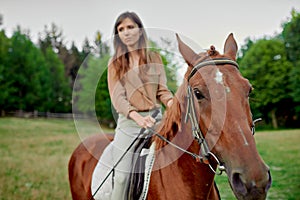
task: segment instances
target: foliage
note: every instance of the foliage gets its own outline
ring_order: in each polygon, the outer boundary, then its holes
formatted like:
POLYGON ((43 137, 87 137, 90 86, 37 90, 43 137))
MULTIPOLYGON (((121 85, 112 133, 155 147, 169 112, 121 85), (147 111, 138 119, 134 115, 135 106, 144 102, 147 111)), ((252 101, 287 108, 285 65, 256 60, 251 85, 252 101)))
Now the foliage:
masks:
POLYGON ((77 77, 75 86, 74 91, 74 95, 73 99, 77 99, 75 103, 77 111, 90 115, 94 114, 96 112, 98 117, 102 120, 112 120, 111 108, 110 101, 107 84, 107 71, 108 61, 111 55, 107 54, 97 58, 94 54, 90 54, 86 59, 78 73, 78 77, 77 77))
MULTIPOLYGON (((264 118, 268 118, 268 114, 275 111, 279 112, 280 106, 291 99, 290 80, 289 74, 292 69, 292 63, 288 61, 286 55, 283 42, 278 39, 261 39, 252 44, 243 57, 240 62, 241 70, 242 74, 251 81, 254 88, 253 97, 256 101, 252 103, 252 107, 262 113, 264 118)), ((276 128, 277 121, 276 116, 272 116, 273 124, 276 128)))
POLYGON ((46 67, 51 71, 48 75, 50 79, 51 85, 51 91, 47 102, 49 103, 49 111, 54 112, 67 112, 71 110, 71 88, 69 87, 69 83, 68 78, 65 77, 64 69, 64 65, 58 57, 49 46, 45 51, 44 55, 46 62, 46 67))
POLYGON ((5 103, 1 106, 3 109, 16 110, 32 110, 36 109, 42 111, 46 111, 48 108, 47 101, 49 97, 51 86, 50 88, 49 70, 46 66, 46 62, 43 56, 41 51, 34 45, 28 37, 21 33, 20 29, 15 32, 10 40, 10 44, 9 49, 6 60, 1 64, 5 66, 5 80, 10 81, 9 88, 4 89, 9 92, 8 98, 6 98, 5 103))
POLYGON ((253 109, 254 117, 263 117, 267 128, 272 120, 273 127, 281 126, 282 127, 299 127, 300 117, 300 62, 298 58, 300 57, 300 34, 300 13, 295 10, 292 10, 291 15, 291 19, 289 19, 282 25, 283 29, 279 35, 272 37, 264 38, 257 40, 253 40, 247 38, 239 53, 238 61, 241 67, 241 71, 251 82, 255 89, 250 99, 252 109, 253 109))
POLYGON ((9 86, 12 84, 13 80, 9 79, 8 78, 6 74, 7 74, 8 68, 7 63, 8 65, 8 60, 9 60, 7 55, 10 50, 11 50, 10 47, 11 46, 9 38, 6 36, 4 31, 1 31, 0 34, 0 79, 0 110, 3 110, 6 102, 8 101, 9 95, 12 91, 14 89, 9 86))
MULTIPOLYGON (((75 88, 75 94, 84 86, 89 79, 96 81, 94 91, 94 101, 96 108, 90 108, 91 105, 82 105, 83 111, 90 113, 93 109, 102 121, 112 119, 110 100, 107 88, 106 72, 102 65, 106 67, 110 49, 107 44, 103 43, 100 31, 96 31, 95 38, 91 43, 86 37, 80 50, 73 41, 69 48, 63 32, 56 24, 52 24, 39 34, 38 47, 31 41, 28 30, 24 33, 19 26, 11 37, 7 37, 4 30, 0 31, 0 108, 2 116, 5 111, 12 111, 21 110, 32 111, 71 112, 71 92, 76 79, 83 81, 79 88, 75 88), (84 74, 77 76, 80 67, 84 69, 84 74), (90 69, 85 68, 90 65, 90 69), (94 75, 99 75, 95 79, 94 75)), ((292 10, 290 19, 283 23, 281 32, 278 36, 253 40, 248 37, 239 52, 238 61, 241 67, 241 71, 251 82, 255 89, 250 99, 254 117, 263 117, 267 127, 272 123, 287 127, 299 127, 300 117, 300 59, 300 34, 300 14, 296 10, 292 10)), ((179 59, 172 53, 173 43, 162 37, 162 41, 156 41, 160 44, 151 41, 151 49, 160 53, 165 68, 169 89, 174 93, 177 89, 177 67, 181 65, 179 59)), ((82 100, 89 96, 83 93, 82 100)), ((77 96, 73 101, 78 102, 77 96)))
POLYGON ((0 36, 1 43, 0 72, 2 72, 0 77, 1 89, 2 90, 0 104, 1 110, 11 111, 20 110, 30 111, 37 110, 41 112, 51 111, 52 112, 66 112, 70 111, 71 105, 71 88, 69 87, 69 83, 64 74, 64 66, 52 48, 41 49, 34 45, 28 36, 22 33, 20 26, 14 33, 11 38, 6 37, 6 36, 2 30, 0 36))
POLYGON ((82 62, 86 55, 85 55, 83 51, 82 53, 78 50, 73 41, 70 49, 67 48, 64 35, 62 30, 58 28, 56 24, 51 24, 51 26, 49 30, 47 26, 45 26, 44 32, 39 34, 39 44, 40 48, 43 52, 45 54, 47 49, 50 48, 56 53, 63 64, 64 66, 64 70, 65 78, 70 80, 70 87, 72 87, 76 77, 77 73, 78 70, 82 62))
POLYGON ((297 11, 293 9, 291 12, 291 17, 292 17, 289 21, 285 22, 282 26, 283 26, 282 36, 284 40, 286 50, 288 58, 291 62, 295 63, 299 62, 300 50, 299 46, 300 40, 300 34, 299 36, 300 28, 300 13, 296 12, 297 11))
POLYGON ((300 65, 300 59, 299 61, 300 55, 300 13, 297 13, 296 10, 292 10, 291 15, 292 18, 288 21, 283 24, 282 38, 283 38, 287 55, 288 60, 292 62, 294 66, 292 70, 290 75, 291 77, 291 86, 292 92, 291 94, 296 105, 295 106, 298 118, 300 119, 300 65))

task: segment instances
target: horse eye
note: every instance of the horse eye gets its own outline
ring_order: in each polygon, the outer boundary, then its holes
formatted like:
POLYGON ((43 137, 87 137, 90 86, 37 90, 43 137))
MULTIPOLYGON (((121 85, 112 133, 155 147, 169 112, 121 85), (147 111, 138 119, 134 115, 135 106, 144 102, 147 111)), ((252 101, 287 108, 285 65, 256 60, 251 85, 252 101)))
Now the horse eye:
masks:
POLYGON ((197 99, 200 100, 204 98, 205 98, 199 89, 194 89, 194 93, 197 99))
POLYGON ((251 85, 250 88, 248 92, 248 98, 254 89, 251 85))

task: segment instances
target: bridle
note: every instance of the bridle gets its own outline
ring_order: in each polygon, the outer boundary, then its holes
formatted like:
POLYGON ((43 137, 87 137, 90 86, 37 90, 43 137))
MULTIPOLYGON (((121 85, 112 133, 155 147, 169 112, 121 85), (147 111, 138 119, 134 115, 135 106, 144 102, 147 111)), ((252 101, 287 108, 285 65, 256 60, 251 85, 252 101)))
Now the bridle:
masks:
MULTIPOLYGON (((194 138, 198 143, 200 147, 200 153, 199 155, 192 152, 188 151, 177 145, 173 143, 166 138, 159 134, 151 128, 147 128, 150 132, 158 137, 162 140, 183 152, 191 156, 198 162, 202 163, 207 164, 214 174, 221 175, 223 171, 226 171, 225 166, 221 163, 216 155, 210 151, 207 142, 199 125, 196 113, 195 105, 194 100, 194 94, 192 88, 190 84, 190 79, 196 74, 198 70, 206 66, 215 65, 223 65, 227 64, 232 65, 239 70, 239 66, 237 62, 227 58, 213 58, 215 59, 206 60, 202 61, 195 66, 190 73, 187 79, 187 106, 185 118, 185 124, 190 120, 192 128, 192 133, 194 138), (217 165, 217 169, 215 170, 211 163, 211 157, 215 161, 215 165, 217 165)), ((251 127, 253 136, 255 132, 255 122, 262 120, 260 118, 253 121, 251 127)))
MULTIPOLYGON (((234 61, 230 59, 226 58, 214 58, 214 59, 202 61, 195 66, 190 73, 187 80, 187 106, 185 118, 185 123, 187 123, 190 119, 192 128, 192 133, 195 139, 198 143, 200 147, 200 155, 186 150, 183 148, 173 143, 163 136, 161 135, 152 128, 151 127, 147 128, 147 131, 151 133, 148 137, 154 135, 158 137, 162 140, 179 150, 191 156, 198 162, 202 163, 207 164, 214 174, 221 175, 223 171, 226 171, 225 167, 219 160, 215 154, 210 151, 206 140, 199 126, 196 113, 194 101, 194 94, 191 86, 189 82, 192 77, 197 73, 197 71, 203 67, 211 65, 223 65, 227 64, 232 65, 239 69, 238 64, 234 61), (215 170, 210 161, 211 156, 215 161, 217 166, 217 170, 215 170)), ((106 180, 110 174, 110 172, 105 178, 91 198, 92 199, 101 187, 106 180)), ((262 120, 260 118, 253 121, 251 128, 253 135, 255 131, 255 122, 262 120)), ((146 130, 143 127, 140 134, 146 130)), ((114 169, 118 163, 116 163, 113 169, 114 169)), ((135 141, 133 141, 131 145, 133 145, 135 141)), ((120 161, 123 158, 121 157, 120 161)), ((129 150, 125 151, 126 152, 129 150)))
POLYGON ((224 170, 225 172, 225 168, 220 162, 216 155, 215 155, 210 151, 206 140, 199 126, 199 125, 196 113, 194 99, 194 94, 192 88, 190 84, 190 79, 195 75, 198 70, 206 66, 215 65, 222 65, 229 64, 235 66, 238 70, 239 68, 238 64, 234 61, 230 59, 226 58, 216 58, 209 60, 203 61, 199 63, 194 67, 193 68, 189 75, 187 79, 187 106, 185 118, 185 123, 187 123, 189 119, 190 120, 192 128, 192 132, 193 136, 198 143, 200 147, 200 155, 202 155, 202 162, 209 165, 210 169, 216 174, 221 175, 224 170), (219 172, 217 173, 211 165, 209 158, 211 157, 216 161, 218 168, 219 172))
POLYGON ((217 58, 210 60, 206 60, 199 63, 193 68, 188 77, 187 84, 188 82, 187 91, 187 106, 185 118, 185 123, 187 123, 190 119, 192 127, 192 132, 193 136, 198 143, 200 147, 200 155, 186 150, 179 146, 173 143, 166 138, 155 131, 154 129, 150 128, 146 129, 154 135, 158 137, 165 142, 169 144, 179 150, 191 156, 198 162, 202 163, 207 164, 212 171, 217 175, 221 175, 223 171, 226 171, 225 167, 224 167, 215 154, 210 151, 204 136, 198 124, 194 101, 194 95, 191 87, 189 83, 190 80, 201 67, 212 65, 222 65, 227 64, 234 65, 238 70, 239 68, 238 64, 234 61, 230 59, 226 58, 217 58), (217 170, 215 170, 210 161, 211 156, 215 161, 217 166, 217 170))

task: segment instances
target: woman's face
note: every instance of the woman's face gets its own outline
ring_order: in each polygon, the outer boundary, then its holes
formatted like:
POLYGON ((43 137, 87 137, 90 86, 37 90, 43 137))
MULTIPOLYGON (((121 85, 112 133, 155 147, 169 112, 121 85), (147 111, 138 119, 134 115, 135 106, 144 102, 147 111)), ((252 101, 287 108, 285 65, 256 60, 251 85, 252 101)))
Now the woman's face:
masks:
POLYGON ((138 47, 138 43, 141 33, 141 32, 137 24, 130 19, 129 18, 125 18, 117 27, 117 30, 120 38, 123 43, 130 49, 135 49, 138 47))

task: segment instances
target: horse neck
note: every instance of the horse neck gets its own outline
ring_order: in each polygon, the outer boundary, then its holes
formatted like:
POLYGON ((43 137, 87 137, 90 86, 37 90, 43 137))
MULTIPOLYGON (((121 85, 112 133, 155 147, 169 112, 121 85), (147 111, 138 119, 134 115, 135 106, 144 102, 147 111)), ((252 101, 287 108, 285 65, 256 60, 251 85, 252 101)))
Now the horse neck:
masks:
MULTIPOLYGON (((194 188, 192 194, 188 194, 193 200, 194 196, 201 195, 197 193, 200 192, 202 196, 204 194, 208 194, 208 188, 210 189, 213 183, 214 175, 206 164, 196 162, 192 156, 168 144, 157 137, 154 139, 157 148, 156 165, 160 176, 158 185, 170 179, 174 181, 173 178, 164 178, 167 177, 174 176, 176 184, 187 189, 184 191, 191 191, 191 187, 202 187, 200 188, 194 188)), ((190 122, 186 123, 184 121, 184 115, 186 106, 185 97, 185 88, 181 88, 176 94, 176 97, 172 106, 166 113, 158 130, 159 133, 173 143, 190 152, 198 154, 200 149, 198 143, 194 139, 192 135, 192 130, 190 122)), ((170 185, 175 184, 170 181, 170 185)))
MULTIPOLYGON (((165 145, 162 149, 158 149, 155 163, 153 175, 155 176, 154 187, 158 188, 164 188, 164 192, 168 200, 173 198, 172 194, 173 195, 179 197, 187 197, 184 199, 208 199, 213 190, 214 179, 214 175, 207 165, 202 163, 196 162, 194 158, 190 155, 179 150, 170 145, 165 145)), ((191 135, 191 130, 189 126, 183 125, 181 131, 178 131, 176 135, 172 141, 177 145, 182 147, 188 151, 195 153, 199 151, 199 146, 196 141, 187 138, 188 135, 191 135), (187 146, 187 148, 183 147, 187 146)))

